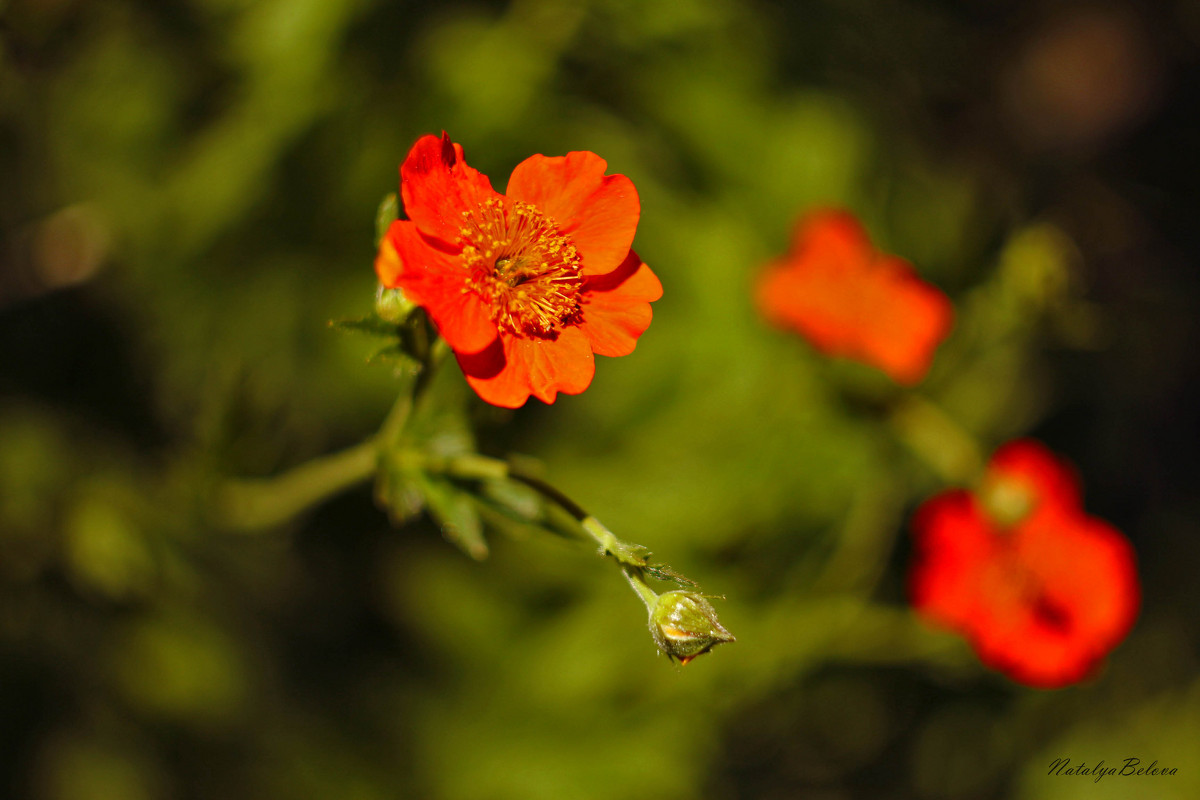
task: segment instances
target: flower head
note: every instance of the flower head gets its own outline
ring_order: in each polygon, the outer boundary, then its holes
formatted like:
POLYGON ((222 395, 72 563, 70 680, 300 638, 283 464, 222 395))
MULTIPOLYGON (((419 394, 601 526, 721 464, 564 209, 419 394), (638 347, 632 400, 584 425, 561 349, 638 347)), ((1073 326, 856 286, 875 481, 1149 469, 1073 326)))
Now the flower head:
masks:
POLYGON ((822 353, 850 358, 878 367, 899 383, 916 384, 928 370, 936 348, 949 332, 953 316, 952 304, 941 291, 920 279, 905 260, 876 251, 860 223, 848 212, 824 209, 799 220, 788 255, 771 265, 758 281, 757 300, 761 312, 775 325, 797 331, 822 353))
POLYGON ((952 490, 930 499, 917 511, 912 523, 916 552, 909 578, 910 598, 917 612, 936 624, 964 634, 985 664, 1027 685, 1043 688, 1061 687, 1087 678, 1131 629, 1141 601, 1133 548, 1115 528, 1081 510, 1079 483, 1071 469, 1037 441, 1023 440, 1009 443, 994 454, 981 485, 974 491, 952 490))
POLYGON ((650 302, 661 297, 661 283, 631 249, 641 208, 633 183, 624 175, 605 175, 607 162, 591 152, 573 152, 563 157, 531 156, 514 169, 504 195, 493 190, 487 177, 465 164, 462 148, 445 135, 420 137, 400 169, 402 200, 409 219, 392 222, 381 244, 375 267, 382 285, 398 289, 425 310, 453 350, 470 386, 489 404, 519 408, 531 394, 550 404, 560 392, 576 394, 587 388, 594 374, 594 354, 617 356, 630 354, 651 320, 650 302))

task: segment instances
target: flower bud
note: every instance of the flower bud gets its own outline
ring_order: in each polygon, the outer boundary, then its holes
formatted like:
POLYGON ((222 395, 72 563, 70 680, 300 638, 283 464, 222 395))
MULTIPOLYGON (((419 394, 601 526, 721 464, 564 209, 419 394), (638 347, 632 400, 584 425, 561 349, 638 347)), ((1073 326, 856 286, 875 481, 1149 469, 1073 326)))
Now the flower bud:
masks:
POLYGON ((686 664, 697 656, 708 651, 717 644, 736 640, 718 621, 716 611, 704 596, 692 592, 675 590, 660 594, 650 614, 649 627, 659 649, 669 657, 679 660, 681 664, 686 664))

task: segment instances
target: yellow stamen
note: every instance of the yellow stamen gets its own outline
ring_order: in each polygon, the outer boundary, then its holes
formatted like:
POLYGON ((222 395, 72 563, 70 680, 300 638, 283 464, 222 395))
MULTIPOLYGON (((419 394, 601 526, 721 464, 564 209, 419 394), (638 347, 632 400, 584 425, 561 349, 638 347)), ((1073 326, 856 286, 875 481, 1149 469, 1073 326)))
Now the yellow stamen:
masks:
POLYGON ((470 273, 467 290, 477 292, 489 304, 493 321, 501 328, 517 335, 550 339, 556 338, 563 327, 578 321, 581 313, 580 293, 583 282, 579 254, 570 239, 560 231, 554 222, 531 205, 493 197, 474 210, 464 212, 458 242, 462 247, 462 264, 470 273))

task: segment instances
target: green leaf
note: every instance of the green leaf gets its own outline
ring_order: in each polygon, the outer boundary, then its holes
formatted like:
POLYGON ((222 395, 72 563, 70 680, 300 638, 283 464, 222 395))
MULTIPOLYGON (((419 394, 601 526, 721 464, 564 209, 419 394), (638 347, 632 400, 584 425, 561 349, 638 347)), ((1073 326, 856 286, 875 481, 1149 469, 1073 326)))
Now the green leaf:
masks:
POLYGON ((475 452, 476 448, 472 427, 467 417, 466 394, 469 390, 465 381, 457 370, 443 368, 436 372, 422 402, 414 410, 400 441, 407 447, 421 450, 435 457, 447 457, 475 452))
POLYGON ((492 499, 482 496, 472 496, 486 528, 490 531, 501 533, 513 539, 524 540, 533 537, 552 536, 573 539, 579 538, 559 529, 548 522, 530 522, 515 515, 508 509, 499 505, 492 499))
POLYGON ((488 556, 488 548, 483 536, 480 516, 472 497, 465 491, 449 482, 423 475, 420 479, 428 511, 439 526, 444 537, 474 559, 480 560, 488 556))
POLYGON ((425 494, 421 480, 422 476, 418 469, 393 462, 385 462, 379 474, 375 489, 376 502, 387 510, 390 521, 395 525, 401 525, 417 516, 425 508, 425 494))
POLYGON ((414 314, 399 324, 384 319, 377 313, 373 312, 361 318, 332 320, 328 323, 331 329, 343 332, 362 335, 377 339, 386 340, 386 344, 371 356, 367 361, 393 361, 409 362, 415 367, 423 364, 428 350, 427 337, 420 328, 426 324, 423 314, 414 314))
POLYGON ((545 519, 545 502, 537 492, 528 486, 509 480, 489 480, 482 483, 483 494, 497 506, 514 518, 527 522, 537 522, 545 519))

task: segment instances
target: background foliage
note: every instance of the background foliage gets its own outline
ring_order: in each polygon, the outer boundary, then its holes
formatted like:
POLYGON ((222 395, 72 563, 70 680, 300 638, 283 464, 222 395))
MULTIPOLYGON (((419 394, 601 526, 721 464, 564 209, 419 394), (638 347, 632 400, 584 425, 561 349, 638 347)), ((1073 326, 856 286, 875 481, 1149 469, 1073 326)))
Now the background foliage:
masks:
POLYGON ((1195 4, 823 0, 800 4, 706 0, 412 4, 379 0, 9 0, 0 13, 0 777, 16 795, 43 798, 809 798, 1194 797, 1200 794, 1196 560, 1197 242, 1194 172, 1200 19, 1195 4), (666 288, 634 356, 601 362, 586 394, 511 412, 477 406, 483 450, 526 453, 622 537, 645 544, 726 601, 720 615, 739 640, 681 671, 655 655, 638 601, 587 548, 515 530, 491 534, 487 561, 464 558, 424 518, 394 530, 363 487, 274 532, 246 536, 216 530, 205 511, 205 490, 223 475, 268 475, 374 433, 396 392, 392 367, 367 361, 372 344, 326 326, 371 309, 374 211, 415 137, 445 128, 498 187, 525 155, 593 149, 638 186, 644 208, 636 246, 666 288), (1142 620, 1096 681, 1055 693, 1033 692, 983 670, 959 640, 928 631, 910 616, 903 596, 907 514, 944 483, 936 461, 948 444, 897 409, 898 390, 869 368, 820 359, 800 341, 764 327, 750 301, 757 270, 785 249, 792 220, 815 203, 854 208, 883 248, 905 256, 955 300, 959 320, 922 391, 988 449, 1031 432, 1081 467, 1090 511, 1121 527, 1138 550, 1145 593, 1142 620), (1180 768, 1173 778, 1047 778, 1051 758, 1115 762, 1131 756, 1180 768))

